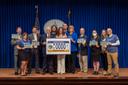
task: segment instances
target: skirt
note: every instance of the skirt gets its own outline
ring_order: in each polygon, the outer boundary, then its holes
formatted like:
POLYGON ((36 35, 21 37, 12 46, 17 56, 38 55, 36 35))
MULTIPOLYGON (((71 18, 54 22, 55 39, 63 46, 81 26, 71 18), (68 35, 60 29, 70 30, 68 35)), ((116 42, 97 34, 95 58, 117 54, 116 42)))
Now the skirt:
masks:
POLYGON ((20 49, 19 54, 20 59, 19 57, 20 61, 25 61, 29 60, 31 52, 31 50, 29 49, 25 50, 27 49, 23 50, 21 50, 20 49))

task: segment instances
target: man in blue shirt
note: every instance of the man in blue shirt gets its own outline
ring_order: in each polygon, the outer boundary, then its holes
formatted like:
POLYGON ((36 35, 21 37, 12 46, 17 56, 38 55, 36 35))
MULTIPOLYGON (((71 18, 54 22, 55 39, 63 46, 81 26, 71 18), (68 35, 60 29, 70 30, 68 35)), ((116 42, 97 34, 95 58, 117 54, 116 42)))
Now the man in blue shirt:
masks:
POLYGON ((78 45, 78 51, 79 63, 81 72, 85 72, 85 74, 88 70, 88 64, 87 66, 88 62, 87 60, 88 52, 88 43, 87 36, 85 34, 85 29, 84 28, 80 28, 80 34, 77 41, 78 45))
POLYGON ((112 33, 112 29, 110 28, 108 28, 107 31, 108 36, 106 40, 107 40, 108 45, 107 46, 107 52, 108 66, 108 75, 111 75, 112 71, 112 61, 114 64, 115 70, 114 77, 120 76, 119 75, 119 70, 118 57, 118 47, 120 44, 120 42, 118 36, 112 33))

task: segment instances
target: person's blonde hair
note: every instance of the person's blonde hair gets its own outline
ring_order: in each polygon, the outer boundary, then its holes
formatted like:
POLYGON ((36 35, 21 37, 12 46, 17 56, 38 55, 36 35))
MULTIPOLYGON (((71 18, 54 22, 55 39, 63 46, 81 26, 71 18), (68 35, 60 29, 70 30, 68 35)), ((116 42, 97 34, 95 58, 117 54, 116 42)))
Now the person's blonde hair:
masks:
POLYGON ((73 25, 69 25, 69 31, 72 27, 73 31, 75 31, 75 30, 73 25))

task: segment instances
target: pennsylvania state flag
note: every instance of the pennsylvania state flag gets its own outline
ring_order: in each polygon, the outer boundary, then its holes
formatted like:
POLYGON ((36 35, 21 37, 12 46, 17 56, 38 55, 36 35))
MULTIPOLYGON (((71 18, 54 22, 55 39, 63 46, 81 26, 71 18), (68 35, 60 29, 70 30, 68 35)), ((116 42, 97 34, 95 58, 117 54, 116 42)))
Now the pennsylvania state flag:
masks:
POLYGON ((35 21, 35 25, 33 25, 39 29, 37 30, 40 30, 40 26, 38 13, 38 5, 35 5, 36 13, 35 21))

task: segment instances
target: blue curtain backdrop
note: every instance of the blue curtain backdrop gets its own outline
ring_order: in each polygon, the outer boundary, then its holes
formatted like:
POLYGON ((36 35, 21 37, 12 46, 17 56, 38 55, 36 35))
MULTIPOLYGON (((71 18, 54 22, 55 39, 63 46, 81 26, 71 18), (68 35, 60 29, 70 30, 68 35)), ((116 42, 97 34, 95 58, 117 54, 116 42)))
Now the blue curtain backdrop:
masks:
MULTIPOLYGON (((13 48, 10 42, 11 38, 11 34, 14 33, 17 26, 21 26, 25 32, 31 33, 32 26, 34 25, 35 13, 35 4, 39 4, 39 14, 41 29, 42 34, 43 32, 43 27, 46 21, 50 19, 60 19, 67 23, 68 23, 68 21, 67 16, 69 7, 71 10, 71 23, 75 26, 75 30, 79 35, 79 31, 78 33, 80 27, 84 27, 86 29, 86 33, 89 38, 90 38, 92 30, 96 29, 100 35, 102 29, 109 27, 112 27, 113 31, 113 32, 117 34, 120 40, 121 44, 119 47, 119 61, 120 67, 124 68, 128 67, 128 5, 127 7, 128 2, 124 0, 5 0, 1 0, 0 3, 0 52, 0 67, 3 68, 8 68, 13 67, 14 63, 13 48)), ((91 61, 89 56, 89 67, 91 67, 91 61)))

